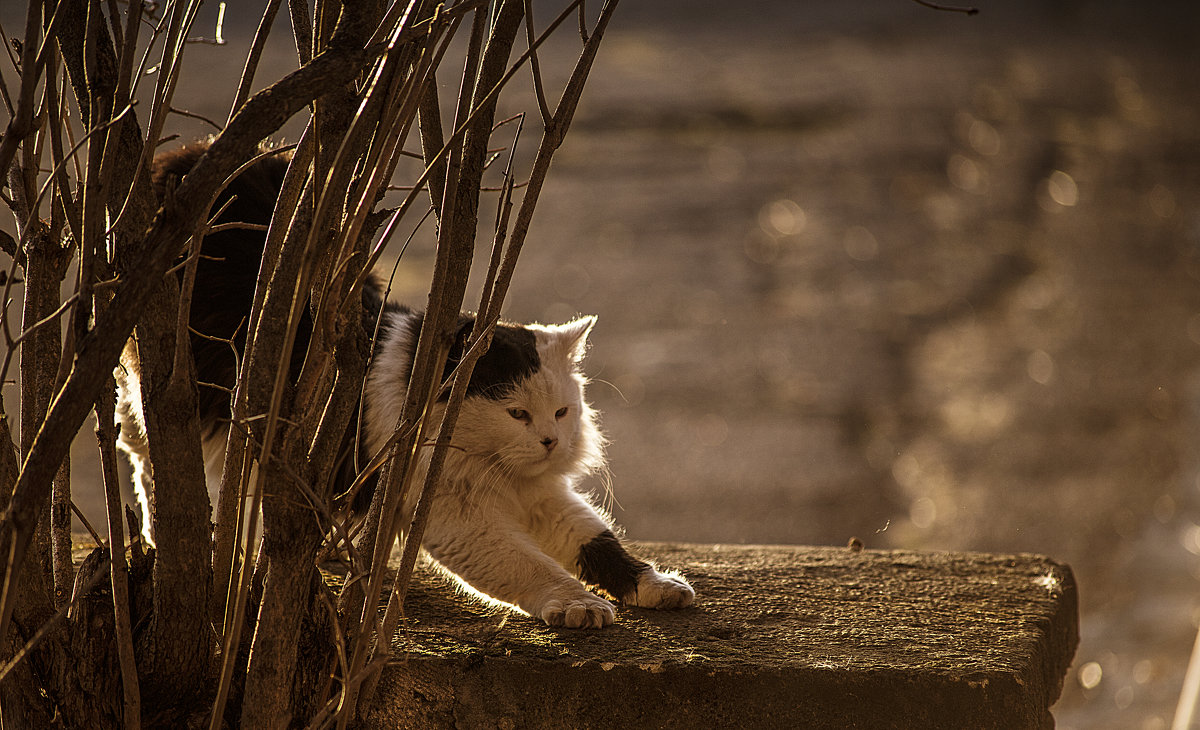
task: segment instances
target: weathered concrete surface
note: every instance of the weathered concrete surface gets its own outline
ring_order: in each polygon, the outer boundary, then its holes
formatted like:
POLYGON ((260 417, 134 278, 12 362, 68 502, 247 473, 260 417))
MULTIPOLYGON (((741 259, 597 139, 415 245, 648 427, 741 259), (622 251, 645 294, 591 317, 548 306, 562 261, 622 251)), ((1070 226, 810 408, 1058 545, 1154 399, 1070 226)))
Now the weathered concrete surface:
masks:
POLYGON ((547 629, 529 618, 468 601, 444 579, 423 570, 411 593, 407 623, 396 643, 397 660, 385 672, 376 711, 364 725, 369 728, 751 727, 856 728, 1053 728, 1050 706, 1058 697, 1078 639, 1076 587, 1070 567, 1040 556, 852 550, 808 547, 649 544, 640 551, 664 566, 681 569, 697 588, 696 606, 676 613, 621 608, 613 628, 587 632, 547 629))

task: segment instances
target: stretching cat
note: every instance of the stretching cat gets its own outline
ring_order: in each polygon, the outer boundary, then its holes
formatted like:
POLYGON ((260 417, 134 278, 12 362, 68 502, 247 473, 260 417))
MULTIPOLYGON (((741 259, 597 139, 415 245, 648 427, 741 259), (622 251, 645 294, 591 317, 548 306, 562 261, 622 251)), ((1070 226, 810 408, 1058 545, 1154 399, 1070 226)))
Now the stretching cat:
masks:
MULTIPOLYGON (((626 605, 667 610, 691 605, 695 592, 680 576, 664 573, 626 553, 607 518, 573 488, 581 477, 604 466, 603 440, 584 392, 586 381, 579 368, 595 318, 585 317, 559 326, 500 324, 489 350, 476 365, 445 465, 443 482, 434 501, 423 545, 428 554, 476 590, 518 607, 554 627, 601 628, 614 622, 613 604, 584 588, 593 585, 626 605)), ((243 320, 248 317, 263 246, 262 233, 228 229, 204 239, 190 318, 197 377, 201 385, 199 404, 210 493, 215 498, 229 418, 229 391, 236 376, 236 361, 226 341, 232 339, 240 352, 244 345, 243 320)), ((383 300, 380 286, 372 279, 363 292, 365 330, 372 331, 377 316, 381 322, 365 390, 363 455, 380 452, 398 423, 423 315, 383 300)), ((149 540, 152 483, 135 359, 127 357, 118 371, 121 446, 134 464, 135 486, 149 540)), ((267 224, 288 162, 283 156, 263 159, 230 184, 217 204, 236 195, 221 220, 267 224)), ((195 144, 160 155, 155 161, 154 184, 162 195, 171 178, 184 176, 206 148, 195 144)), ((464 314, 446 373, 457 363, 473 319, 464 314)), ((298 366, 311 333, 311 321, 305 313, 295 347, 298 366)), ((344 483, 354 478, 353 472, 341 475, 344 483)))

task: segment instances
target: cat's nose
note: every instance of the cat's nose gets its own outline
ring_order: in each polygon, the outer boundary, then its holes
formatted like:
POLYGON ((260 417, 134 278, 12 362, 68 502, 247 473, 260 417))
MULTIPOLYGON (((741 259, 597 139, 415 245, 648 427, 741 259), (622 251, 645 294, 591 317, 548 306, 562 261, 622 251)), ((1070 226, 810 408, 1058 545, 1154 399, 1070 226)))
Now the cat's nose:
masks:
POLYGON ((556 446, 558 442, 557 438, 550 437, 546 437, 541 440, 542 445, 545 447, 548 452, 553 450, 556 446))

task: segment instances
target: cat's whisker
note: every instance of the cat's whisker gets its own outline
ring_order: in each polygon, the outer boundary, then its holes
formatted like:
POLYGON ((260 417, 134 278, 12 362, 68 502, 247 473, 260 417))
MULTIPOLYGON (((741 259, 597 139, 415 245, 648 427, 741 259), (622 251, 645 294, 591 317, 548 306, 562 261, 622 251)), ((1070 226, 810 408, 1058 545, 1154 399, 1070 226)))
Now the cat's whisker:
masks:
POLYGON ((616 384, 604 379, 598 378, 593 378, 588 380, 588 383, 594 382, 603 384, 609 386, 621 399, 625 405, 630 405, 630 401, 616 384))

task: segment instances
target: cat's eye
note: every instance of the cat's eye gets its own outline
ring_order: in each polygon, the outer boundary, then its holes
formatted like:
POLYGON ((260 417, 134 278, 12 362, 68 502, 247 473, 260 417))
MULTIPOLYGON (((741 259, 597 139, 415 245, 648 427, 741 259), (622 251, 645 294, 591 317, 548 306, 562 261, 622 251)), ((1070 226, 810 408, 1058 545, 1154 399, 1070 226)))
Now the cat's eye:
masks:
POLYGON ((530 420, 530 416, 528 412, 522 409, 516 408, 509 408, 507 411, 510 416, 517 420, 526 421, 530 420))
POLYGON ((555 416, 558 420, 562 418, 568 413, 568 407, 564 406, 556 411, 555 416))

